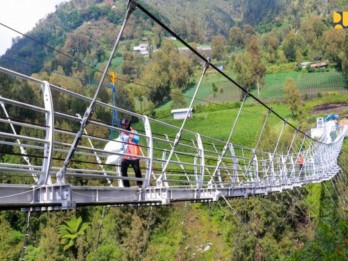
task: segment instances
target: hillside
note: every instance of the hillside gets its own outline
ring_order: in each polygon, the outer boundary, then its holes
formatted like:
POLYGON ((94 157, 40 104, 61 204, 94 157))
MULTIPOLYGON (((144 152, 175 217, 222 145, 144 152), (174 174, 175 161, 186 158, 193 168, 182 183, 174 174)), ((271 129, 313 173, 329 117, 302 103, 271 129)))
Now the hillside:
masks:
MULTIPOLYGON (((146 0, 141 3, 185 40, 194 46, 203 45, 212 46, 211 54, 214 63, 226 65, 227 71, 242 86, 253 91, 257 86, 261 86, 261 99, 281 99, 284 81, 287 76, 299 77, 298 74, 289 74, 289 69, 294 70, 296 62, 322 60, 328 60, 333 74, 326 73, 318 83, 310 78, 317 80, 315 75, 303 75, 297 82, 304 96, 312 97, 319 93, 330 91, 345 91, 346 85, 343 74, 346 70, 344 46, 345 32, 331 29, 331 18, 332 10, 345 7, 344 1, 307 1, 302 5, 300 1, 271 0, 263 1, 175 1, 169 4, 165 1, 146 0), (251 61, 249 49, 256 49, 258 63, 251 61), (274 68, 284 75, 278 76, 273 73, 274 68), (247 47, 253 43, 253 37, 257 46, 247 47), (283 64, 289 64, 286 69, 281 69, 283 64), (336 74, 338 81, 333 81, 336 74), (295 17, 303 17, 301 21, 295 17), (249 80, 246 74, 251 75, 249 80), (255 81, 260 78, 260 82, 255 81)), ((0 59, 0 65, 27 74, 37 73, 44 71, 50 73, 62 73, 69 77, 80 79, 82 86, 95 86, 99 80, 100 72, 107 59, 123 18, 127 1, 73 0, 59 6, 56 11, 40 22, 27 36, 15 40, 15 44, 0 59)), ((188 103, 192 88, 195 84, 197 71, 192 71, 192 62, 197 69, 200 61, 180 55, 180 66, 175 65, 176 61, 171 57, 165 57, 174 64, 166 69, 160 83, 152 86, 157 77, 152 72, 163 58, 151 59, 135 56, 132 50, 138 44, 147 44, 150 56, 160 48, 165 49, 164 44, 170 35, 153 22, 141 10, 136 10, 129 20, 120 44, 112 63, 111 69, 117 72, 121 80, 118 84, 126 87, 121 100, 130 107, 142 112, 152 113, 153 109, 164 104, 173 99, 173 93, 181 92, 185 97, 178 97, 176 102, 167 106, 181 107, 188 103), (153 87, 153 91, 129 84, 136 81, 153 87), (174 67, 176 72, 168 72, 174 67), (137 95, 131 95, 135 91, 137 95)), ((239 99, 239 91, 226 82, 213 76, 204 85, 199 97, 210 102, 220 102, 239 99), (212 92, 212 84, 216 85, 218 92, 212 92)), ((169 56, 168 47, 163 55, 169 56)), ((181 44, 176 41, 171 41, 176 46, 181 44)))
MULTIPOLYGON (((38 23, 34 29, 26 34, 32 39, 24 37, 15 39, 14 44, 0 60, 1 65, 10 68, 14 68, 18 71, 29 74, 38 71, 47 66, 47 60, 60 55, 56 52, 53 52, 53 48, 70 54, 90 64, 92 60, 98 57, 97 52, 99 47, 105 52, 107 46, 116 34, 114 28, 122 22, 126 1, 100 0, 74 0, 61 4, 56 11, 38 23), (71 36, 80 32, 88 32, 89 47, 79 46, 82 50, 77 50, 80 54, 76 56, 74 52, 67 51, 73 46, 67 46, 71 36), (98 30, 105 35, 96 34, 94 30, 98 30), (85 57, 90 52, 90 58, 85 57), (103 42, 96 41, 103 38, 103 42), (111 36, 110 40, 106 35, 111 36), (47 46, 42 49, 42 45, 47 46)), ((327 19, 331 19, 332 10, 346 6, 345 2, 338 0, 306 1, 303 6, 300 1, 270 0, 265 1, 241 0, 226 1, 222 0, 212 1, 205 0, 181 1, 174 1, 170 2, 161 0, 146 0, 140 2, 147 5, 156 16, 168 23, 170 27, 185 39, 203 43, 209 43, 214 35, 222 34, 227 38, 231 27, 235 25, 242 26, 249 23, 261 32, 266 32, 278 27, 299 27, 299 19, 295 18, 314 13, 327 19)), ((142 29, 149 29, 154 26, 139 21, 146 18, 139 12, 135 12, 137 19, 131 22, 135 25, 143 24, 142 29)), ((134 28, 125 33, 130 37, 134 37, 134 28)))

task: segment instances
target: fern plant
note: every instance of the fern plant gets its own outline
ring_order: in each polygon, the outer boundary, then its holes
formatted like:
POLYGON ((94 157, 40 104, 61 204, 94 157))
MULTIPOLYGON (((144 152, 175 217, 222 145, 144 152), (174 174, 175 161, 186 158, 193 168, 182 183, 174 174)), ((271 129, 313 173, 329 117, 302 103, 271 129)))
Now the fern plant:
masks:
POLYGON ((65 221, 63 225, 59 226, 59 233, 61 237, 62 241, 62 243, 64 246, 64 251, 65 251, 75 246, 76 242, 77 239, 84 234, 89 225, 89 223, 85 222, 86 223, 83 222, 81 217, 75 218, 77 217, 73 217, 70 221, 65 221))

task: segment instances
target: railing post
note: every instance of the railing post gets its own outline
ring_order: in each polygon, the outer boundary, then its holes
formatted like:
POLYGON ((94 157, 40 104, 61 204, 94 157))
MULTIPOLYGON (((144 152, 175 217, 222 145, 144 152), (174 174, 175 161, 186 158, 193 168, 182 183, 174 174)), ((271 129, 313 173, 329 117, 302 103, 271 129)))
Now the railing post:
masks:
POLYGON ((229 143, 228 146, 230 150, 232 159, 232 177, 231 182, 232 180, 231 187, 234 187, 236 184, 236 182, 239 182, 238 173, 238 159, 236 157, 234 148, 232 143, 229 143))
POLYGON ((254 157, 252 159, 254 163, 255 164, 251 164, 254 165, 254 170, 253 177, 255 177, 255 180, 253 182, 253 186, 255 186, 255 182, 256 180, 257 184, 260 182, 259 173, 259 167, 258 160, 256 152, 256 149, 254 152, 254 157))
POLYGON ((198 150, 198 157, 200 160, 200 168, 199 172, 200 172, 199 178, 197 181, 197 189, 201 189, 203 184, 204 176, 205 165, 204 150, 203 145, 200 134, 197 133, 196 135, 198 150))
POLYGON ((281 155, 281 159, 280 157, 281 163, 281 174, 283 182, 284 184, 284 181, 287 186, 289 182, 288 183, 287 174, 286 158, 284 155, 281 155))
POLYGON ((153 140, 151 128, 150 123, 148 117, 144 115, 143 117, 143 121, 144 125, 145 133, 147 137, 146 144, 147 142, 147 158, 148 158, 146 162, 147 170, 146 169, 145 179, 143 184, 143 188, 147 188, 150 184, 150 180, 152 172, 153 166, 153 140))
POLYGON ((269 167, 271 171, 270 180, 268 177, 268 180, 272 181, 269 183, 271 183, 271 187, 275 186, 274 185, 274 181, 275 177, 274 173, 275 173, 274 167, 274 163, 273 158, 274 160, 274 154, 273 154, 269 152, 269 154, 268 152, 269 160, 270 168, 269 166, 266 171, 266 175, 268 176, 267 174, 269 169, 269 167))
MULTIPOLYGON (((159 187, 163 187, 163 180, 166 180, 167 178, 166 173, 162 173, 156 180, 156 186, 159 187)), ((164 150, 162 153, 162 164, 161 162, 162 170, 165 164, 167 152, 167 150, 164 150)), ((168 182, 165 182, 164 186, 167 187, 168 187, 168 182)))
POLYGON ((54 136, 54 110, 52 96, 50 86, 48 82, 44 81, 42 85, 43 99, 45 108, 48 112, 46 114, 45 119, 47 127, 45 137, 46 142, 44 146, 44 151, 42 167, 42 173, 39 178, 38 185, 44 185, 51 184, 51 178, 49 173, 51 166, 53 150, 54 136))

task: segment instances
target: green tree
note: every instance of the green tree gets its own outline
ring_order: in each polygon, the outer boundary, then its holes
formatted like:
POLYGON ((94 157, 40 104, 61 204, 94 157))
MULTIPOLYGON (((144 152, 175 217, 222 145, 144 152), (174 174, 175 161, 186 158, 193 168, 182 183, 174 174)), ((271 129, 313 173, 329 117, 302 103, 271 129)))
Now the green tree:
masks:
POLYGON ((162 28, 158 25, 156 24, 154 27, 153 32, 154 30, 154 38, 155 48, 159 48, 161 46, 163 37, 163 32, 162 28))
POLYGON ((145 237, 145 224, 146 220, 142 219, 138 214, 133 214, 131 220, 131 228, 128 232, 126 238, 125 236, 125 240, 127 251, 127 256, 128 260, 141 260, 142 251, 144 247, 145 240, 144 235, 145 237))
POLYGON ((287 78, 284 85, 284 97, 286 102, 289 106, 293 117, 295 117, 302 113, 301 111, 302 107, 302 103, 301 99, 300 92, 295 81, 291 78, 287 78))
POLYGON ((180 89, 182 89, 186 87, 190 80, 190 77, 193 73, 192 64, 192 60, 188 57, 179 53, 177 49, 175 48, 176 49, 171 49, 169 53, 169 66, 168 71, 170 79, 172 86, 176 86, 180 89))
POLYGON ((63 48, 70 54, 73 56, 80 53, 84 55, 91 49, 91 42, 89 38, 89 37, 82 33, 78 33, 80 32, 76 33, 73 33, 68 35, 67 39, 63 48))
POLYGON ((294 32, 290 32, 284 39, 282 43, 282 48, 286 57, 288 60, 289 61, 295 61, 296 59, 296 50, 299 48, 303 48, 303 41, 301 37, 299 36, 294 32))
POLYGON ((338 64, 338 68, 341 64, 342 58, 344 57, 343 52, 343 46, 346 34, 347 34, 345 30, 341 30, 333 29, 333 28, 324 32, 321 38, 325 48, 325 57, 331 61, 338 64))
POLYGON ((190 18, 188 24, 190 25, 188 29, 188 39, 189 41, 198 43, 202 42, 204 35, 204 34, 201 28, 201 24, 197 23, 197 22, 194 18, 190 18))
POLYGON ((237 56, 234 64, 234 68, 237 76, 237 81, 245 88, 249 91, 257 87, 258 93, 263 82, 263 78, 266 72, 266 68, 261 59, 261 54, 260 50, 259 41, 257 37, 253 36, 246 47, 246 50, 241 54, 237 56))
POLYGON ((343 45, 343 56, 344 58, 342 60, 342 70, 348 80, 348 34, 346 34, 345 39, 343 45))
POLYGON ((243 34, 243 41, 244 45, 247 45, 251 39, 253 37, 257 34, 256 33, 254 29, 251 24, 247 24, 245 25, 244 25, 242 30, 243 34))
POLYGON ((231 48, 240 47, 243 45, 243 33, 240 27, 236 26, 234 26, 230 29, 228 39, 228 44, 229 44, 231 48))
POLYGON ((142 94, 138 95, 138 100, 140 104, 140 110, 142 114, 143 111, 143 102, 144 100, 142 95, 140 95, 142 94))
POLYGON ((215 100, 216 94, 218 92, 218 88, 214 82, 212 85, 212 89, 214 98, 215 100))
POLYGON ((71 220, 67 221, 64 222, 64 224, 59 226, 59 233, 61 237, 62 241, 61 241, 64 246, 65 251, 71 248, 72 248, 74 253, 76 254, 76 247, 77 239, 82 236, 83 236, 89 225, 88 223, 82 221, 81 217, 76 218, 74 215, 71 220))
POLYGON ((58 232, 58 227, 55 225, 61 223, 62 218, 66 217, 66 213, 62 212, 56 215, 42 214, 38 219, 38 221, 36 217, 31 217, 30 222, 31 226, 31 231, 32 239, 28 241, 34 244, 33 238, 35 238, 35 234, 37 234, 37 238, 39 238, 39 245, 35 248, 31 248, 26 251, 26 260, 46 260, 51 261, 55 260, 59 261, 62 260, 66 260, 66 254, 63 249, 60 243, 60 236, 58 232), (40 225, 40 229, 32 226, 35 224, 40 225), (46 224, 43 227, 42 224, 46 224))
MULTIPOLYGON (((151 86, 151 89, 149 91, 148 96, 151 101, 154 105, 158 105, 167 99, 169 95, 170 91, 170 81, 169 76, 164 67, 163 67, 158 63, 154 60, 154 61, 144 68, 144 70, 142 73, 142 81, 147 85, 151 86)), ((154 56, 161 56, 157 51, 154 56)))
POLYGON ((13 229, 10 224, 3 216, 4 215, 0 215, 0 221, 1 225, 0 236, 1 244, 0 259, 3 260, 19 260, 20 256, 20 252, 22 245, 23 234, 13 229))
POLYGON ((141 55, 137 55, 132 52, 124 52, 123 54, 122 73, 129 76, 132 79, 134 79, 138 77, 140 73, 142 65, 144 64, 144 59, 141 55))
POLYGON ((272 31, 264 36, 262 39, 262 45, 263 51, 267 53, 266 57, 268 61, 268 62, 275 63, 277 60, 278 59, 277 50, 280 44, 276 34, 274 31, 272 31))
POLYGON ((158 51, 154 53, 150 62, 144 68, 141 74, 141 82, 152 87, 148 92, 148 97, 155 106, 169 99, 171 86, 181 89, 185 88, 188 84, 193 73, 192 66, 192 60, 187 57, 183 54, 180 54, 177 48, 172 41, 166 40, 158 51))
POLYGON ((172 88, 170 94, 170 95, 172 102, 171 108, 173 109, 178 108, 182 108, 186 106, 187 104, 184 96, 180 89, 176 88, 172 88))
POLYGON ((222 60, 224 56, 225 44, 225 37, 222 35, 216 35, 218 36, 214 36, 211 42, 212 56, 212 58, 218 60, 222 60))
POLYGON ((316 50, 317 52, 322 50, 321 49, 319 45, 319 47, 315 46, 312 45, 319 40, 323 33, 326 28, 325 24, 323 22, 323 18, 315 15, 311 15, 307 18, 302 20, 300 28, 298 32, 306 43, 308 48, 316 50))
MULTIPOLYGON (((237 56, 234 65, 234 70, 236 74, 236 78, 237 82, 241 84, 247 91, 250 91, 255 85, 255 80, 254 80, 251 68, 252 64, 252 58, 251 54, 247 52, 243 52, 243 53, 237 56)), ((243 97, 243 93, 241 93, 241 98, 243 97)))

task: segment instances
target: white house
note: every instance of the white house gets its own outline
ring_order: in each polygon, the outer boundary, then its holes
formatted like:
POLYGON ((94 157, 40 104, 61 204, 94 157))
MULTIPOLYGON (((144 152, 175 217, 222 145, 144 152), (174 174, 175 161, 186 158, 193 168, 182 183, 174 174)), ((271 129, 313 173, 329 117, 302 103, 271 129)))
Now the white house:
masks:
POLYGON ((147 57, 149 56, 148 45, 149 44, 141 44, 137 46, 134 46, 133 51, 136 53, 144 56, 147 57))
POLYGON ((307 62, 309 61, 300 63, 300 65, 303 69, 307 67, 307 66, 311 64, 311 62, 307 62))
MULTIPOLYGON (((180 109, 175 109, 171 110, 171 112, 173 115, 174 119, 183 119, 185 118, 189 108, 182 108, 180 109)), ((192 108, 191 108, 188 115, 188 118, 192 118, 192 108)))

